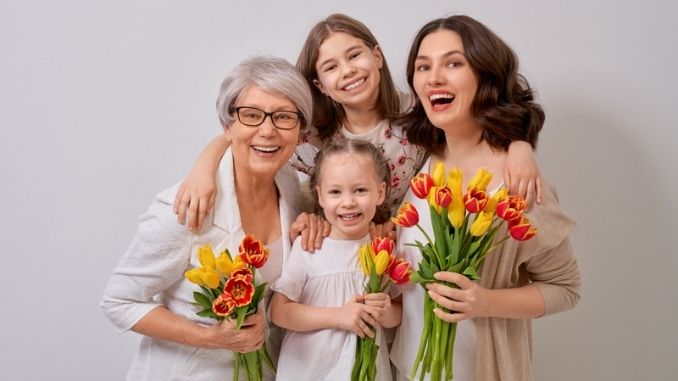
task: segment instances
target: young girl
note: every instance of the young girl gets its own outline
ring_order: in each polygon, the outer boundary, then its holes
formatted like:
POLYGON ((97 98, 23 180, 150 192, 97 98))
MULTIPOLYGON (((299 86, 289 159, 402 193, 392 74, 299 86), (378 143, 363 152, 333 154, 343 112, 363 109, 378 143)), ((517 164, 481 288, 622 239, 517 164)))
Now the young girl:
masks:
MULTIPOLYGON (((310 129, 303 137, 290 163, 299 171, 303 190, 310 194, 304 180, 313 166, 315 155, 324 143, 337 140, 354 139, 369 141, 381 150, 387 160, 391 175, 391 195, 385 200, 385 205, 395 212, 405 194, 409 181, 419 170, 427 155, 421 146, 411 144, 404 135, 403 124, 393 122, 397 116, 412 106, 411 99, 398 92, 394 84, 387 64, 377 40, 367 27, 359 21, 342 14, 334 14, 312 27, 301 51, 296 65, 310 85, 314 101, 314 111, 310 129)), ((228 144, 224 138, 216 138, 205 150, 177 194, 174 207, 182 224, 188 219, 188 229, 199 229, 214 200, 215 190, 214 174, 219 161, 228 144)), ((535 189, 538 203, 540 196, 539 170, 533 157, 532 147, 526 141, 528 136, 515 136, 512 140, 509 158, 503 171, 506 184, 512 192, 530 197, 535 189)), ((316 225, 305 216, 300 216, 306 220, 297 226, 312 228, 309 237, 316 237, 314 233, 316 225)), ((318 234, 315 243, 318 248, 322 235, 318 234)), ((306 238, 301 242, 306 247, 306 238)))
MULTIPOLYGON (((416 98, 415 106, 405 117, 409 119, 407 134, 410 141, 423 145, 432 154, 422 170, 429 172, 436 161, 444 162, 447 168, 459 167, 467 180, 481 167, 497 174, 506 166, 508 143, 518 136, 528 136, 531 144, 535 145, 544 120, 542 108, 534 101, 532 91, 526 81, 517 72, 518 63, 514 53, 502 40, 481 23, 467 16, 453 16, 428 22, 417 34, 410 51, 407 68, 408 82, 416 98)), ((547 184, 544 189, 544 201, 529 212, 529 219, 540 232, 528 242, 507 241, 488 255, 481 271, 479 282, 474 282, 459 273, 439 272, 434 276, 443 283, 428 284, 428 292, 432 299, 445 309, 434 309, 436 317, 451 322, 458 322, 454 353, 453 372, 455 381, 532 380, 531 319, 566 310, 575 306, 579 299, 580 273, 569 242, 574 223, 559 207, 555 190, 547 184)), ((423 289, 413 284, 402 287, 403 316, 391 352, 391 358, 398 371, 398 380, 404 380, 413 366, 422 329, 423 289)), ((419 251, 405 243, 424 240, 416 229, 399 229, 397 251, 413 265, 422 259, 419 251)), ((420 211, 420 220, 430 233, 429 206, 409 194, 405 197, 420 211)), ((487 189, 493 189, 500 185, 500 179, 494 178, 487 189)))
POLYGON ((300 239, 296 240, 280 278, 271 288, 275 291, 271 303, 271 319, 277 325, 287 330, 282 346, 277 369, 277 380, 350 380, 353 367, 357 337, 374 336, 367 324, 375 328, 380 349, 377 358, 377 380, 392 381, 386 344, 380 327, 396 327, 400 322, 401 306, 384 293, 362 295, 365 278, 361 272, 358 257, 359 246, 369 242, 369 226, 377 208, 387 198, 390 172, 381 152, 367 141, 349 140, 332 143, 319 154, 311 178, 311 183, 316 191, 316 199, 332 229, 319 254, 313 255, 301 247, 300 239))

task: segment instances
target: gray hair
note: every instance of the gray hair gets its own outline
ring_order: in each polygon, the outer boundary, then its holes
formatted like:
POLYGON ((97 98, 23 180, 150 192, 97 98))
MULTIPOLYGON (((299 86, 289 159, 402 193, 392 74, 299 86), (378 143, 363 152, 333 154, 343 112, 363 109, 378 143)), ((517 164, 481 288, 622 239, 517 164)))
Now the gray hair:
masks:
POLYGON ((267 92, 275 93, 284 96, 294 103, 303 116, 301 123, 302 130, 312 119, 312 96, 307 82, 294 66, 285 60, 280 58, 267 56, 256 56, 243 61, 230 72, 222 83, 216 105, 220 121, 224 127, 229 127, 234 122, 234 118, 229 111, 234 105, 238 97, 248 87, 254 85, 267 92))

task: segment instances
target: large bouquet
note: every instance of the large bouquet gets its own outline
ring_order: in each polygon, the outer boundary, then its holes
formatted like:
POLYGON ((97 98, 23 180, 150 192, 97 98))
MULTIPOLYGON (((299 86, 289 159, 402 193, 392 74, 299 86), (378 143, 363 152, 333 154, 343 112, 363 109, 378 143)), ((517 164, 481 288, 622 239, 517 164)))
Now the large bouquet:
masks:
MULTIPOLYGON (((209 244, 198 248, 198 255, 201 267, 192 269, 185 272, 186 279, 200 286, 201 290, 193 293, 195 305, 202 309, 197 314, 203 317, 209 317, 220 321, 227 318, 235 319, 237 330, 241 327, 246 317, 257 312, 257 307, 266 287, 266 283, 255 285, 255 269, 262 267, 268 259, 269 249, 251 235, 247 235, 239 246, 239 254, 233 259, 229 251, 225 250, 216 258, 209 244)), ((271 369, 275 369, 264 342, 263 346, 257 351, 246 353, 234 353, 234 371, 233 380, 238 381, 240 368, 244 368, 249 381, 261 381, 263 377, 263 364, 266 363, 271 369)))
MULTIPOLYGON (((537 233, 523 213, 527 204, 521 196, 509 196, 503 187, 490 197, 485 191, 493 175, 485 169, 480 169, 468 184, 466 192, 462 194, 462 171, 457 168, 452 169, 447 177, 444 163, 437 163, 432 174, 421 173, 410 181, 410 189, 417 198, 428 200, 433 230, 433 239, 419 224, 419 214, 412 204, 405 202, 393 220, 395 224, 405 227, 417 226, 426 238, 426 243, 415 241, 413 245, 421 251, 422 258, 411 280, 425 288, 427 283, 438 282, 434 277, 435 272, 444 271, 460 273, 474 280, 479 279, 478 271, 489 251, 510 237, 520 241, 529 239, 537 233), (505 221, 509 225, 504 237, 495 243, 495 236, 505 221)), ((412 380, 420 370, 421 379, 429 372, 431 380, 452 379, 453 350, 457 324, 443 321, 433 314, 434 307, 449 312, 431 299, 426 291, 424 297, 424 323, 418 352, 410 374, 412 380)), ((457 286, 445 283, 451 287, 457 286)))
MULTIPOLYGON (((364 288, 366 293, 377 293, 384 292, 391 283, 404 284, 409 281, 411 270, 408 262, 403 259, 396 258, 394 254, 395 242, 388 238, 375 238, 372 243, 362 245, 359 252, 360 267, 367 278, 364 288)), ((372 338, 368 337, 358 338, 354 366, 351 377, 351 381, 371 381, 376 379, 376 359, 379 348, 375 341, 376 335, 372 338)))

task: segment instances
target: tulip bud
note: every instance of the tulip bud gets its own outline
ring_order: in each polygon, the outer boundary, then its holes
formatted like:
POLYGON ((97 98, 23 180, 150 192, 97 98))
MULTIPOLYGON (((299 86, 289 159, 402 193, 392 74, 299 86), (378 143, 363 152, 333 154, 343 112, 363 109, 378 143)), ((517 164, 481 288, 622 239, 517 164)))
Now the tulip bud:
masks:
POLYGON ((396 217, 392 217, 392 222, 397 225, 404 227, 411 227, 416 225, 419 221, 419 217, 418 213, 416 209, 412 204, 408 202, 404 202, 399 209, 396 217))
POLYGON ((417 198, 422 199, 426 199, 433 184, 433 180, 431 176, 427 173, 420 173, 410 180, 410 187, 413 193, 417 198))
POLYGON ((212 249, 210 245, 206 244, 198 248, 198 257, 200 264, 204 267, 208 267, 212 269, 216 269, 215 257, 212 249))
POLYGON ((447 208, 452 201, 452 194, 450 189, 446 186, 438 189, 435 196, 435 201, 437 205, 443 208, 447 208))
POLYGON ((481 236, 486 233, 492 222, 493 218, 493 214, 483 211, 476 215, 476 217, 474 221, 471 225, 469 230, 471 235, 477 237, 481 236))

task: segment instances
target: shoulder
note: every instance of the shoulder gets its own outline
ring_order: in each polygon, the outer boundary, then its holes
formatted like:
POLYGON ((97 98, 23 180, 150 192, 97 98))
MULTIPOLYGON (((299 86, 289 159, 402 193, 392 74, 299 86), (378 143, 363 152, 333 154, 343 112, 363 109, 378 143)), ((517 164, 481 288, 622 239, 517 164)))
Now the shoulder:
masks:
POLYGON ((295 169, 287 163, 278 172, 275 177, 275 182, 280 194, 280 196, 291 209, 293 213, 298 214, 300 207, 300 185, 298 176, 295 169))

